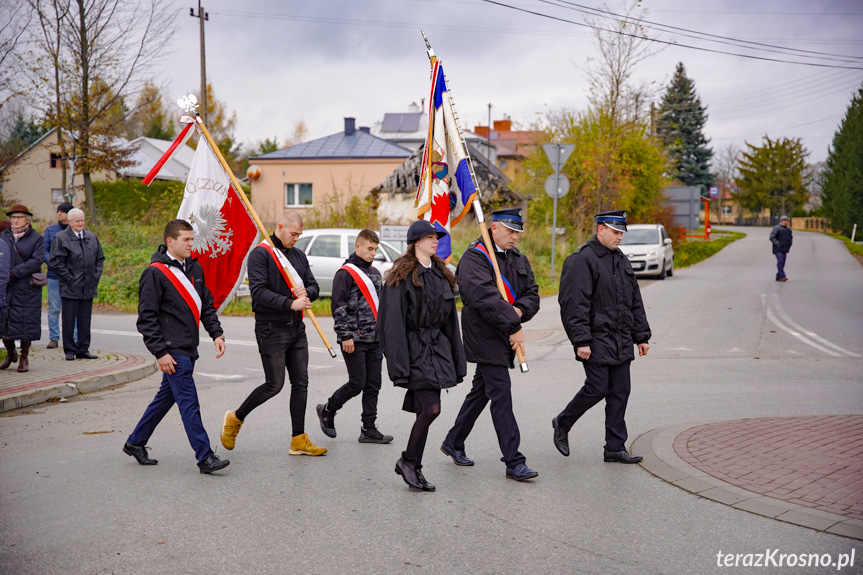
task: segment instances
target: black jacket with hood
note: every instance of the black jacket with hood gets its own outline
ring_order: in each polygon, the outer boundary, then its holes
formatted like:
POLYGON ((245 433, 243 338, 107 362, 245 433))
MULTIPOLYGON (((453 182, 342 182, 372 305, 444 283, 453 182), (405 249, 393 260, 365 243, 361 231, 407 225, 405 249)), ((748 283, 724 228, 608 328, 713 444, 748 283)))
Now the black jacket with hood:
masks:
MULTIPOLYGON (((366 343, 378 342, 376 319, 370 306, 353 277, 348 271, 340 269, 334 274, 331 306, 334 322, 334 328, 339 342, 351 339, 355 342, 366 343)), ((356 265, 371 281, 379 297, 383 286, 380 271, 354 253, 343 263, 356 265)))
MULTIPOLYGON (((248 259, 247 271, 252 299, 252 306, 256 321, 271 322, 302 323, 302 313, 290 309, 295 299, 273 257, 265 247, 259 246, 252 250, 248 259)), ((319 296, 319 286, 312 273, 305 254, 297 248, 285 249, 283 243, 273 234, 272 239, 276 248, 281 251, 302 278, 309 299, 314 302, 319 296)))

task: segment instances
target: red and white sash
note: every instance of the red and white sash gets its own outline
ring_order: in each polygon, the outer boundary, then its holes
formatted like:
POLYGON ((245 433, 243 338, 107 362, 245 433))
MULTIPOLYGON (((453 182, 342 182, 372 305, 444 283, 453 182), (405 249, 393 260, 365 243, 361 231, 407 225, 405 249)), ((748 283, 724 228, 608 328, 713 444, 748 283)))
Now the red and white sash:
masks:
POLYGON ((268 251, 276 263, 286 283, 293 293, 295 285, 292 284, 285 272, 285 267, 290 273, 291 277, 300 287, 304 287, 304 283, 302 277, 292 265, 282 252, 277 249, 275 251, 265 239, 259 245, 268 251))
POLYGON ((182 297, 189 307, 195 319, 197 325, 200 321, 200 316, 202 308, 202 303, 199 295, 188 277, 184 274, 182 270, 174 266, 168 266, 159 262, 154 262, 149 265, 160 270, 174 286, 182 297))
POLYGON ((378 295, 374 285, 370 277, 360 270, 360 268, 353 264, 344 264, 340 269, 347 271, 353 278, 369 305, 373 313, 376 320, 377 320, 379 301, 378 295))

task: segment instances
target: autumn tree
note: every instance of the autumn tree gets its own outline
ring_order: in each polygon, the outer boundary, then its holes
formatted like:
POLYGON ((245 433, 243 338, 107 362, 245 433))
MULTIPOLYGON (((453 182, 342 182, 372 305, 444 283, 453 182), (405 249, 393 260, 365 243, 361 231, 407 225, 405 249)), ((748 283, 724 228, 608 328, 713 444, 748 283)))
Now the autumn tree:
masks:
POLYGON ((834 136, 829 150, 824 173, 821 181, 823 207, 833 226, 849 236, 856 222, 859 231, 863 225, 863 87, 861 87, 851 100, 845 115, 834 136))
POLYGON ((773 220, 777 220, 780 214, 787 214, 805 204, 808 198, 807 181, 808 168, 806 159, 810 154, 799 138, 783 138, 774 140, 765 135, 762 147, 746 143, 747 149, 740 154, 739 173, 737 198, 741 207, 756 215, 765 209, 769 209, 773 220))
POLYGON ((229 114, 226 104, 216 98, 212 84, 207 83, 207 127, 215 143, 235 174, 242 173, 242 145, 236 141, 234 133, 237 118, 235 110, 229 114))
POLYGON ((171 114, 164 104, 160 88, 150 80, 143 87, 139 94, 135 104, 128 116, 126 123, 126 132, 129 139, 140 137, 146 137, 167 140, 172 140, 176 135, 175 123, 171 114))

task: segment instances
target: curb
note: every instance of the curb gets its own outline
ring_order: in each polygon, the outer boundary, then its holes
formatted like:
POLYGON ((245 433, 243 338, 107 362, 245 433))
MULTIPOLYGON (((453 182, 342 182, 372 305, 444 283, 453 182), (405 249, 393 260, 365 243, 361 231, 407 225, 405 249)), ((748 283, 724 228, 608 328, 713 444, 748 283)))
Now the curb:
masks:
POLYGON ((722 419, 683 424, 652 430, 638 437, 631 446, 631 454, 644 457, 640 465, 651 474, 688 492, 747 512, 823 532, 863 541, 863 521, 823 511, 768 497, 737 487, 710 475, 688 464, 677 455, 673 448, 673 441, 678 435, 691 428, 712 423, 719 423, 722 419))
POLYGON ((125 355, 128 359, 133 360, 134 365, 90 376, 85 373, 70 375, 68 380, 4 396, 0 400, 0 412, 8 411, 41 403, 53 397, 67 398, 144 378, 157 371, 157 362, 153 360, 130 354, 125 355))

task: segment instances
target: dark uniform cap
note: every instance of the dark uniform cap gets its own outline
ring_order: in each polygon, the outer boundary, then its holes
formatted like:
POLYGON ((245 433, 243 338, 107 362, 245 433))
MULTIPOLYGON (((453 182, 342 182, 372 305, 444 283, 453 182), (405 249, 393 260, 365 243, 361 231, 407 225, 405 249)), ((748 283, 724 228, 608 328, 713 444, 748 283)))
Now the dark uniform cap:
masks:
POLYGON ((609 211, 601 213, 595 215, 596 223, 599 224, 603 224, 612 229, 617 231, 626 232, 627 230, 626 223, 626 213, 623 209, 619 211, 609 211))
POLYGON ((507 209, 503 209, 492 212, 492 222, 499 222, 506 227, 515 231, 520 232, 524 232, 523 218, 522 220, 523 210, 520 208, 511 208, 507 209))
POLYGON ((72 204, 67 202, 68 203, 63 203, 58 206, 57 208, 57 212, 60 212, 67 213, 72 209, 75 207, 72 204))
POLYGON ((427 220, 418 220, 413 223, 410 226, 407 233, 407 242, 415 242, 424 237, 435 233, 439 239, 447 235, 445 231, 439 231, 432 223, 427 220))

